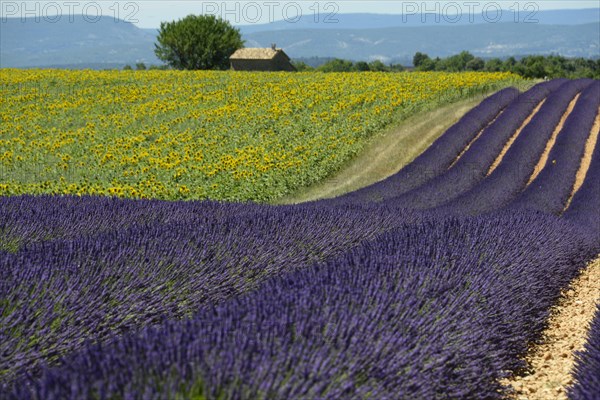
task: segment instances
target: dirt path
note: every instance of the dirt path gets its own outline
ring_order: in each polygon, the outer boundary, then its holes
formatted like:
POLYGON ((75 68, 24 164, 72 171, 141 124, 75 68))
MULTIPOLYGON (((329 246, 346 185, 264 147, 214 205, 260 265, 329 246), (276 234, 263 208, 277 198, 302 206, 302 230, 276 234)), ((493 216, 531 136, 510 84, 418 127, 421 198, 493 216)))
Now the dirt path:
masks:
POLYGON ((574 352, 582 350, 585 344, 589 327, 596 311, 596 305, 600 298, 600 258, 596 258, 572 283, 568 289, 564 291, 562 297, 557 306, 553 308, 548 327, 544 334, 545 341, 540 345, 533 346, 526 358, 533 370, 532 374, 503 382, 510 385, 515 391, 514 399, 522 400, 547 400, 551 399, 562 400, 567 399, 566 388, 573 383, 571 373, 574 366, 574 352))
POLYGON ((566 111, 562 116, 558 124, 555 128, 551 136, 551 137, 547 143, 543 153, 534 169, 534 171, 531 176, 527 184, 528 185, 538 176, 541 171, 545 166, 547 162, 549 154, 555 143, 558 135, 561 131, 563 127, 566 120, 573 110, 577 101, 582 93, 578 93, 569 104, 566 111))
POLYGON ((538 112, 544 103, 545 103, 546 99, 543 99, 535 108, 530 114, 524 121, 521 125, 509 139, 506 143, 504 147, 499 154, 490 167, 487 173, 488 176, 495 170, 502 160, 507 152, 521 132, 529 123, 532 119, 538 112))
POLYGON ((596 145, 600 131, 600 108, 599 108, 590 134, 586 142, 585 147, 584 154, 582 158, 580 166, 577 172, 574 186, 570 196, 564 208, 563 212, 567 210, 570 205, 573 197, 583 183, 588 170, 591 163, 593 151, 596 145))
POLYGON ((305 190, 283 198, 276 203, 283 204, 288 204, 333 197, 364 187, 393 175, 424 151, 427 147, 471 109, 481 102, 484 97, 479 96, 464 100, 429 111, 417 114, 408 118, 395 127, 377 136, 347 165, 333 176, 305 190))

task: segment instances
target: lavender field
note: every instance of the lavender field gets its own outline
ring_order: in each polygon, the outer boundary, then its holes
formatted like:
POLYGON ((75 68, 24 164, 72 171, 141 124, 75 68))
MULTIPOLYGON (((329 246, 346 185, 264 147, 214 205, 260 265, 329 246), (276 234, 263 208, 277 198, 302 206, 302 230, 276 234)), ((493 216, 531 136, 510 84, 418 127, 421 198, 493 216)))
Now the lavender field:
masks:
MULTIPOLYGON (((522 357, 546 326, 549 312, 571 280, 600 252, 600 152, 599 131, 600 81, 560 79, 541 83, 524 93, 504 88, 469 112, 411 164, 385 180, 343 196, 296 205, 273 206, 248 203, 186 202, 82 196, 15 196, 0 199, 0 399, 496 399, 511 395, 500 381, 527 369, 522 357)), ((598 397, 600 315, 596 316, 587 350, 579 356, 576 384, 568 394, 575 400, 598 397)))

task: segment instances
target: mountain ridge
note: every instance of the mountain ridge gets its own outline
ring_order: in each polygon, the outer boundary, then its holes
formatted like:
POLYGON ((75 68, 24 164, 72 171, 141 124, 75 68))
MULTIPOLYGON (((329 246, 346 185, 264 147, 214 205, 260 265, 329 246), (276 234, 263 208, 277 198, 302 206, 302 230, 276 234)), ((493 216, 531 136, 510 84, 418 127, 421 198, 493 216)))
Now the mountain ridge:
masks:
POLYGON ((516 23, 538 23, 544 25, 576 25, 600 22, 600 8, 598 9, 583 9, 549 10, 539 11, 533 14, 523 11, 516 13, 510 10, 501 10, 501 15, 498 21, 490 22, 493 18, 480 13, 475 13, 471 15, 462 15, 458 21, 454 15, 430 14, 412 14, 408 15, 396 14, 362 13, 354 13, 330 15, 323 13, 319 14, 317 23, 314 15, 304 15, 296 22, 279 20, 266 24, 236 25, 244 35, 245 34, 267 31, 293 30, 310 28, 326 30, 333 29, 365 29, 399 27, 436 26, 451 26, 472 25, 488 23, 516 23), (337 23, 328 23, 324 21, 326 17, 337 19, 337 23))
MULTIPOLYGON (((247 47, 268 47, 275 42, 292 58, 320 57, 331 57, 370 61, 375 59, 408 65, 416 51, 427 53, 432 57, 443 57, 467 50, 473 54, 484 58, 516 56, 531 54, 558 54, 569 57, 600 58, 600 22, 593 23, 560 25, 550 24, 503 23, 485 24, 446 24, 354 29, 344 27, 344 22, 329 29, 295 29, 273 30, 277 25, 270 25, 270 30, 242 33, 247 47)), ((66 65, 94 65, 96 69, 100 65, 122 65, 142 62, 146 64, 162 64, 153 53, 158 30, 154 29, 142 29, 128 22, 107 17, 100 18, 96 23, 91 23, 80 16, 70 21, 66 18, 54 23, 25 19, 9 18, 0 20, 0 68, 15 67, 42 67, 66 65)), ((594 19, 596 14, 589 13, 588 18, 594 19)), ((365 20, 363 27, 374 22, 365 20)))

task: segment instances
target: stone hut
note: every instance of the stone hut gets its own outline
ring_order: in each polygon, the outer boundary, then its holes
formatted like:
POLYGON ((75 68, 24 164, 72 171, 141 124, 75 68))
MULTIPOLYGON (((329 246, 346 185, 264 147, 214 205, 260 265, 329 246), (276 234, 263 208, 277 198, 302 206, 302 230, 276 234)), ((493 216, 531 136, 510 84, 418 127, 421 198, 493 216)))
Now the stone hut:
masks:
POLYGON ((292 64, 290 59, 282 49, 278 49, 274 44, 269 48, 243 48, 238 50, 230 56, 231 68, 237 71, 296 71, 296 69, 292 64))

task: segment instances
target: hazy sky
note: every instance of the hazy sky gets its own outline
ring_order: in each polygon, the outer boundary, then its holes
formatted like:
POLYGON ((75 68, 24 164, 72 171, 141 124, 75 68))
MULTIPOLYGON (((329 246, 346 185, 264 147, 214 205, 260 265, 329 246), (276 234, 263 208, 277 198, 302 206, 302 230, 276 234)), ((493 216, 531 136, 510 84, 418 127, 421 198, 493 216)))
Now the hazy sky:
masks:
POLYGON ((157 28, 161 21, 171 21, 184 17, 189 14, 215 14, 227 19, 236 25, 271 22, 277 20, 295 21, 300 15, 310 17, 317 22, 344 13, 386 13, 390 14, 439 13, 450 15, 460 14, 465 15, 487 12, 493 13, 500 8, 516 13, 523 18, 529 15, 534 15, 537 10, 585 8, 599 8, 598 0, 568 1, 551 0, 531 1, 470 1, 429 1, 417 0, 411 1, 389 0, 379 1, 368 0, 364 1, 344 0, 340 1, 320 0, 281 0, 199 1, 195 0, 173 1, 82 0, 32 1, 15 1, 1 0, 0 5, 0 17, 40 16, 51 19, 58 14, 63 16, 84 14, 92 18, 99 14, 116 17, 134 23, 141 28, 157 28))

